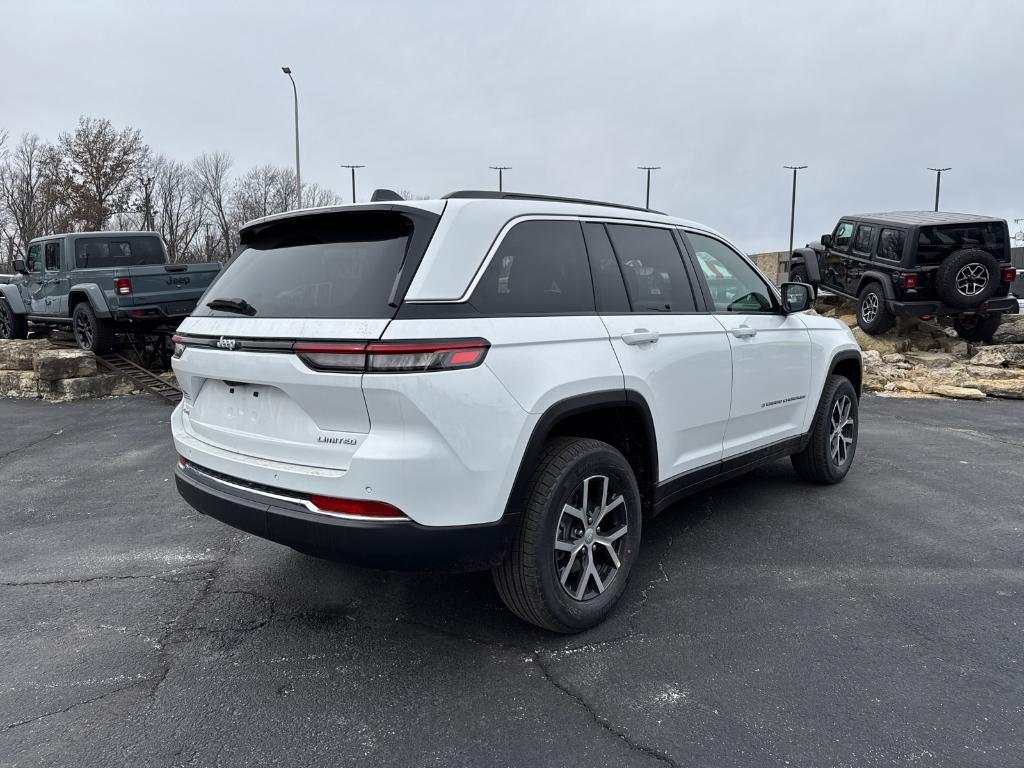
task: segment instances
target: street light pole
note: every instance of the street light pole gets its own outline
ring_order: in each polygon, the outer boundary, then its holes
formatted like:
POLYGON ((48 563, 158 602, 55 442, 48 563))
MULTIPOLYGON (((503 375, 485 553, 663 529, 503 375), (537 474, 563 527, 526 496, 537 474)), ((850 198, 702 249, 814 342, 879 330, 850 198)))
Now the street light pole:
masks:
POLYGON ((792 257, 794 238, 795 216, 796 191, 797 185, 797 175, 798 171, 807 168, 805 164, 804 166, 784 166, 784 168, 792 170, 792 188, 791 211, 790 233, 789 240, 789 253, 792 257))
POLYGON ((503 171, 511 169, 511 167, 507 166, 489 166, 490 169, 498 171, 499 187, 499 192, 503 191, 503 171))
POLYGON ((928 170, 936 172, 936 181, 935 196, 934 211, 938 213, 939 207, 939 202, 941 178, 941 174, 945 171, 951 170, 951 167, 937 168, 928 167, 928 170))
POLYGON ((281 71, 286 74, 291 82, 293 88, 294 100, 295 143, 296 188, 298 208, 302 209, 302 191, 300 167, 299 132, 299 119, 297 89, 290 67, 284 66, 281 71))
POLYGON ((651 176, 651 172, 655 170, 659 170, 661 166, 637 166, 638 169, 646 171, 646 186, 645 209, 650 210, 650 196, 651 176))
POLYGON ((362 165, 349 165, 343 164, 339 167, 351 169, 351 181, 352 203, 356 204, 356 196, 355 173, 356 169, 363 168, 366 166, 362 165))

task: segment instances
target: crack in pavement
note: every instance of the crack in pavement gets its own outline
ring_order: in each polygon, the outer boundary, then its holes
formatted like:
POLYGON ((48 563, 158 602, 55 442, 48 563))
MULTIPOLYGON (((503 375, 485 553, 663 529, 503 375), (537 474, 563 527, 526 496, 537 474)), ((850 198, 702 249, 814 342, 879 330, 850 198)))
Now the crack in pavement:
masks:
POLYGON ((536 667, 541 671, 543 678, 564 695, 568 696, 584 709, 591 719, 595 723, 608 733, 625 743, 632 750, 640 753, 648 757, 676 768, 681 768, 679 764, 667 754, 659 750, 640 743, 634 740, 594 709, 582 696, 571 689, 565 684, 557 680, 544 660, 544 654, 536 654, 536 667))
POLYGON ((55 432, 50 433, 34 441, 22 446, 14 448, 4 453, 0 454, 0 462, 15 454, 21 454, 34 448, 54 437, 63 436, 64 432, 72 427, 68 426, 59 429, 55 432))
POLYGON ((49 712, 24 720, 8 724, 4 728, 5 731, 24 726, 52 716, 65 713, 75 708, 96 702, 115 694, 143 684, 148 683, 157 678, 151 677, 137 679, 129 684, 122 686, 85 700, 76 702, 60 709, 49 712))
MULTIPOLYGON (((114 581, 148 579, 170 584, 177 584, 200 580, 205 576, 201 574, 196 578, 173 579, 169 578, 180 573, 188 576, 188 571, 182 569, 173 571, 151 574, 105 575, 89 577, 31 581, 10 581, 0 582, 0 587, 17 587, 63 585, 84 584, 101 581, 114 581)), ((197 564, 189 567, 196 567, 201 564, 197 564)))

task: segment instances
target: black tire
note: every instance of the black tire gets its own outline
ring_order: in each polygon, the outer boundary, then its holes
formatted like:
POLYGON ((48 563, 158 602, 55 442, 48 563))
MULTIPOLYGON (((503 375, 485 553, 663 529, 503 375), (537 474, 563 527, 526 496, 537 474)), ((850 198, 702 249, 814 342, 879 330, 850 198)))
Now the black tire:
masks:
POLYGON ((26 319, 23 315, 16 314, 4 298, 0 298, 0 338, 5 339, 26 339, 28 334, 28 323, 26 319))
POLYGON ((632 567, 638 555, 642 520, 640 493, 633 470, 621 453, 611 446, 595 439, 555 438, 547 443, 527 488, 520 527, 503 562, 491 572, 503 604, 523 620, 554 632, 570 633, 581 631, 602 622, 611 612, 627 586, 632 567), (623 498, 599 520, 593 501, 603 487, 610 502, 619 496, 623 498), (567 507, 593 515, 596 522, 591 523, 563 510, 567 507), (602 533, 612 537, 623 525, 627 529, 610 544, 601 544, 602 533), (587 503, 574 507, 570 502, 581 500, 584 485, 588 490, 587 503), (578 547, 574 552, 556 550, 558 546, 578 547), (600 575, 596 579, 589 574, 592 564, 600 575), (582 600, 569 594, 570 589, 582 595, 582 600), (621 566, 615 567, 611 550, 621 566), (599 579, 605 588, 598 590, 599 579))
POLYGON ((990 341, 1000 326, 1002 315, 998 313, 979 313, 955 318, 954 323, 954 328, 961 339, 971 342, 986 342, 990 341))
POLYGON ((964 249, 953 253, 941 263, 935 274, 935 289, 940 298, 951 307, 966 309, 977 306, 992 296, 1000 283, 1000 269, 998 261, 990 253, 977 249, 964 249))
POLYGON ((858 326, 866 333, 873 335, 882 334, 892 328, 895 322, 895 317, 887 305, 884 289, 879 282, 870 282, 862 290, 859 296, 857 316, 858 326))
POLYGON ((844 478, 852 465, 856 451, 859 427, 858 401, 855 389, 847 378, 831 374, 827 380, 813 420, 808 443, 802 451, 791 456, 793 466, 798 475, 807 482, 819 484, 836 484, 844 478), (834 442, 836 425, 839 424, 843 445, 834 442), (835 450, 838 450, 841 461, 837 461, 835 450))
POLYGON ((112 348, 114 341, 114 334, 113 323, 105 319, 97 318, 88 302, 83 301, 74 307, 72 326, 75 338, 80 348, 98 354, 106 353, 112 348))
POLYGON ((803 264, 793 266, 789 273, 789 282, 795 282, 809 284, 809 281, 806 268, 803 264))

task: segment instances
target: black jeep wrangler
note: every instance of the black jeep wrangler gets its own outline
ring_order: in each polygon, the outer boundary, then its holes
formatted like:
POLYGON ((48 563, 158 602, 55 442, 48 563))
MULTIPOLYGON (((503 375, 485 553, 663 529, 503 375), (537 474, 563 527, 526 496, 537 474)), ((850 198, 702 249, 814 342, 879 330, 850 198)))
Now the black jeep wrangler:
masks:
POLYGON ((969 341, 989 341, 997 329, 1003 313, 1017 311, 1017 302, 1008 292, 1016 274, 1010 260, 1010 241, 1006 220, 941 212, 893 212, 842 217, 832 233, 821 236, 821 241, 793 251, 790 269, 790 280, 808 282, 817 279, 826 290, 858 300, 857 324, 868 334, 882 334, 894 325, 896 313, 925 318, 952 316, 958 336, 969 341))

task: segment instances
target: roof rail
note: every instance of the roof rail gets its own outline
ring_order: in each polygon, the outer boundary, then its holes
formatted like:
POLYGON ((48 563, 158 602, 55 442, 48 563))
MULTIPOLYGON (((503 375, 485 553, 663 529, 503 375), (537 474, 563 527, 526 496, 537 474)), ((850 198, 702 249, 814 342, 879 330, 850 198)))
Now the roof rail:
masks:
POLYGON ((641 207, 609 202, 575 198, 524 193, 517 193, 498 191, 460 190, 443 195, 442 199, 498 199, 531 200, 551 202, 558 202, 582 204, 616 208, 665 215, 663 212, 641 207))

